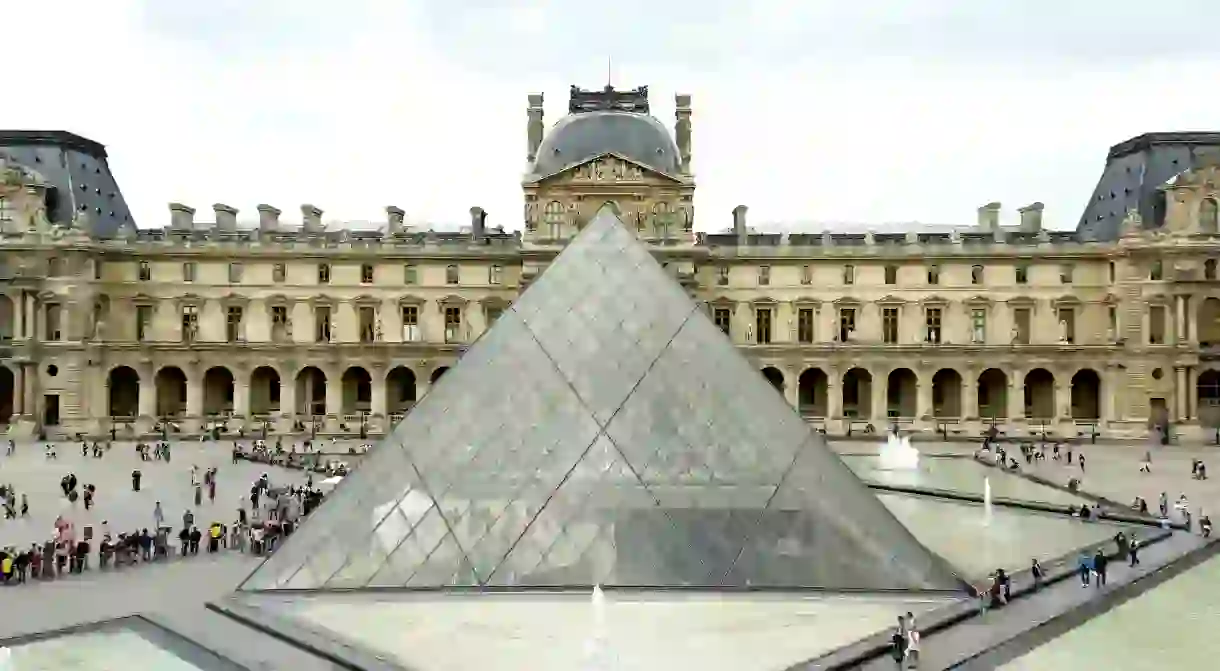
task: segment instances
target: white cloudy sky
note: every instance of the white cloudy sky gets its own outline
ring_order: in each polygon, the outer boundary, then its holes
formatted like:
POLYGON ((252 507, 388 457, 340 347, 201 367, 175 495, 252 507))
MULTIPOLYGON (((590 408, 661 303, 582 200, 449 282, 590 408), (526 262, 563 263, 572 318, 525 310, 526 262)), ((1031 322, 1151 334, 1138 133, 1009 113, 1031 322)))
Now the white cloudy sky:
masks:
POLYGON ((256 203, 271 202, 296 219, 302 201, 322 206, 328 219, 381 220, 385 204, 401 205, 415 221, 462 223, 471 204, 486 207, 493 223, 518 228, 525 147, 525 95, 546 92, 548 125, 565 110, 567 85, 602 86, 610 55, 616 85, 650 84, 655 113, 671 125, 673 92, 693 93, 698 229, 721 229, 735 204, 750 204, 752 223, 812 221, 972 223, 977 205, 1001 199, 1010 218, 1016 206, 1042 199, 1051 226, 1073 228, 1112 144, 1145 131, 1220 128, 1219 2, 1178 0, 1169 14, 1137 0, 1027 0, 1019 3, 943 0, 753 0, 617 0, 603 4, 568 0, 43 0, 5 4, 8 79, 0 127, 69 129, 105 143, 122 189, 142 227, 166 224, 166 202, 178 200, 207 212, 212 202, 231 203, 252 219, 256 203))

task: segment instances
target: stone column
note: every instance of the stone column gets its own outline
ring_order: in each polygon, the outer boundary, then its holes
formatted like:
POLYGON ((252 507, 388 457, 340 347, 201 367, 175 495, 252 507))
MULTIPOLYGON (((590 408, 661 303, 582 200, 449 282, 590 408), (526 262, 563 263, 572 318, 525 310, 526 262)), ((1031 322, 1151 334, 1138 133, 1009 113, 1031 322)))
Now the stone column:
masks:
POLYGON ((1008 406, 1008 419, 1011 421, 1025 419, 1024 406, 1024 376, 1022 371, 1016 370, 1011 372, 1008 382, 1007 402, 1008 406))
POLYGON ((1180 366, 1175 368, 1175 421, 1185 421, 1189 415, 1189 411, 1187 387, 1188 379, 1186 368, 1180 366))
POLYGON ((916 420, 922 420, 926 417, 930 418, 933 413, 933 381, 932 376, 935 374, 930 371, 921 371, 917 379, 917 389, 916 420))
POLYGON ((979 413, 977 375, 975 371, 969 371, 963 380, 961 390, 961 412, 963 421, 968 418, 978 419, 979 413))
POLYGON ((1072 389, 1070 382, 1061 382, 1056 380, 1054 391, 1055 395, 1054 402, 1054 420, 1057 422, 1073 420, 1072 413, 1071 393, 1072 389))
POLYGON ((828 375, 827 382, 827 419, 833 419, 842 418, 843 412, 841 374, 836 370, 827 371, 828 375))
POLYGON ((234 375, 233 411, 235 415, 248 419, 250 415, 249 398, 249 376, 247 372, 239 369, 234 375))
POLYGON ((871 413, 869 420, 879 432, 889 425, 888 417, 887 392, 888 371, 869 369, 872 374, 871 393, 871 413))
POLYGON ((183 371, 187 374, 186 389, 186 406, 185 413, 186 417, 181 428, 184 433, 193 433, 199 430, 204 413, 203 404, 203 372, 196 366, 192 366, 183 371))
POLYGON ((24 292, 19 291, 14 294, 7 295, 13 307, 13 312, 12 337, 14 341, 23 339, 24 333, 24 292))
POLYGON ((1187 368, 1187 383, 1186 394, 1188 411, 1187 416, 1192 421, 1198 421, 1197 401, 1198 373, 1198 367, 1192 366, 1187 368))
POLYGON ((24 364, 23 384, 24 406, 27 416, 31 416, 35 422, 41 423, 42 419, 38 414, 41 404, 37 396, 37 390, 36 386, 37 378, 37 367, 32 364, 24 364))
POLYGON ((27 328, 26 334, 28 339, 37 340, 41 339, 40 335, 41 329, 38 327, 39 321, 36 314, 37 306, 37 301, 34 295, 27 295, 24 308, 25 314, 25 324, 27 328))
POLYGON ((281 416, 291 419, 296 419, 297 406, 296 395, 296 380, 290 377, 280 379, 279 411, 281 416))
POLYGON ((1177 295, 1175 303, 1175 319, 1174 342, 1180 344, 1185 343, 1186 327, 1186 297, 1182 295, 1177 295))
POLYGON ((140 370, 140 382, 138 392, 138 413, 141 418, 151 418, 155 416, 156 408, 156 391, 154 375, 151 370, 140 370))
MULTIPOLYGON (((1188 335, 1189 343, 1197 345, 1198 341, 1198 314, 1192 314, 1188 320, 1188 335)), ((1188 303, 1188 309, 1190 307, 1188 303)))
POLYGON ((343 392, 342 373, 326 370, 327 383, 325 396, 326 404, 326 415, 338 416, 343 413, 342 403, 343 399, 343 392))
POLYGON ((18 419, 25 415, 25 404, 23 399, 24 381, 25 371, 23 365, 17 364, 15 367, 13 393, 13 416, 18 419))
POLYGON ((371 397, 370 414, 376 417, 383 417, 387 414, 386 405, 386 379, 387 371, 382 368, 378 367, 370 370, 371 382, 371 397))

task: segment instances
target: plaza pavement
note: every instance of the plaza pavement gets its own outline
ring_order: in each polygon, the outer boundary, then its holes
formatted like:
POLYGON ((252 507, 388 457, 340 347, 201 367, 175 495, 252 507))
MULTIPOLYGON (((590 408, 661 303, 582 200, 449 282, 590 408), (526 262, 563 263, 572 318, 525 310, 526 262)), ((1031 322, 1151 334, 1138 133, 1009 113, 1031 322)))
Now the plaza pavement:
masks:
MULTIPOLYGON (((55 520, 61 513, 81 528, 90 523, 99 536, 101 520, 107 520, 112 534, 153 527, 153 503, 161 501, 167 524, 180 529, 182 514, 188 507, 195 511, 195 524, 201 528, 215 520, 228 524, 236 519, 239 502, 248 497, 252 482, 266 471, 274 484, 304 484, 304 473, 247 462, 231 463, 232 441, 205 443, 187 441, 173 444, 171 462, 138 460, 132 443, 116 443, 104 458, 82 457, 78 443, 58 443, 58 460, 45 460, 42 443, 20 443, 14 456, 0 456, 0 481, 29 496, 30 514, 26 519, 0 520, 0 546, 24 546, 50 538, 55 520), (218 468, 216 503, 209 503, 205 491, 202 505, 195 509, 189 474, 193 465, 218 468), (97 486, 96 506, 87 513, 80 499, 74 506, 67 503, 59 488, 60 477, 75 472, 80 487, 90 482, 97 486), (143 473, 140 493, 132 492, 130 473, 138 467, 143 473)), ((227 552, 104 571, 96 570, 96 550, 93 551, 90 571, 51 582, 0 587, 0 597, 6 605, 6 617, 0 619, 0 638, 136 613, 173 611, 182 608, 198 608, 206 601, 231 592, 258 563, 258 558, 227 552)))

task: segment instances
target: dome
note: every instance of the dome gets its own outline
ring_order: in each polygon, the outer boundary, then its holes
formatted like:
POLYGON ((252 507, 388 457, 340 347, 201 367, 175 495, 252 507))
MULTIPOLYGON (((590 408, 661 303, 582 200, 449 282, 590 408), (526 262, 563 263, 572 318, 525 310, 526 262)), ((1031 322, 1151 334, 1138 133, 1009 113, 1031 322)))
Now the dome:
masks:
POLYGON ((544 176, 556 173, 566 168, 606 153, 614 153, 657 171, 672 175, 679 174, 679 154, 677 146, 666 127, 657 119, 647 114, 619 111, 591 111, 568 114, 554 125, 541 144, 532 171, 535 175, 544 176))

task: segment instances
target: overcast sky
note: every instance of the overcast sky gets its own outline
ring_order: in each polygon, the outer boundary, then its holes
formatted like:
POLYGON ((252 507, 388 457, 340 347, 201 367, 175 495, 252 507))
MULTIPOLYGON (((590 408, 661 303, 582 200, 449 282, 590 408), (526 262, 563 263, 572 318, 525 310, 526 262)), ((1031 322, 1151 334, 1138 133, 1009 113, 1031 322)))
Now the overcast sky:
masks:
POLYGON ((168 224, 167 201, 193 205, 208 219, 212 202, 230 203, 254 221, 256 203, 270 202, 298 220, 300 203, 314 203, 331 219, 384 220, 384 205, 399 205, 413 221, 464 224, 471 205, 486 207, 491 223, 520 228, 527 93, 545 92, 548 126, 565 111, 568 84, 602 87, 612 58, 611 78, 621 88, 649 84, 654 113, 672 127, 674 92, 692 93, 697 229, 723 229, 736 203, 751 206, 751 223, 858 222, 973 223, 978 205, 1000 199, 1011 222, 1017 207, 1041 199, 1052 228, 1073 228, 1112 144, 1147 131, 1220 129, 1220 4, 1212 0, 1178 0, 1170 12, 1136 0, 1026 0, 1022 2, 766 0, 617 0, 601 3, 555 0, 47 0, 5 4, 8 80, 0 127, 66 129, 105 143, 117 179, 142 228, 168 224))

